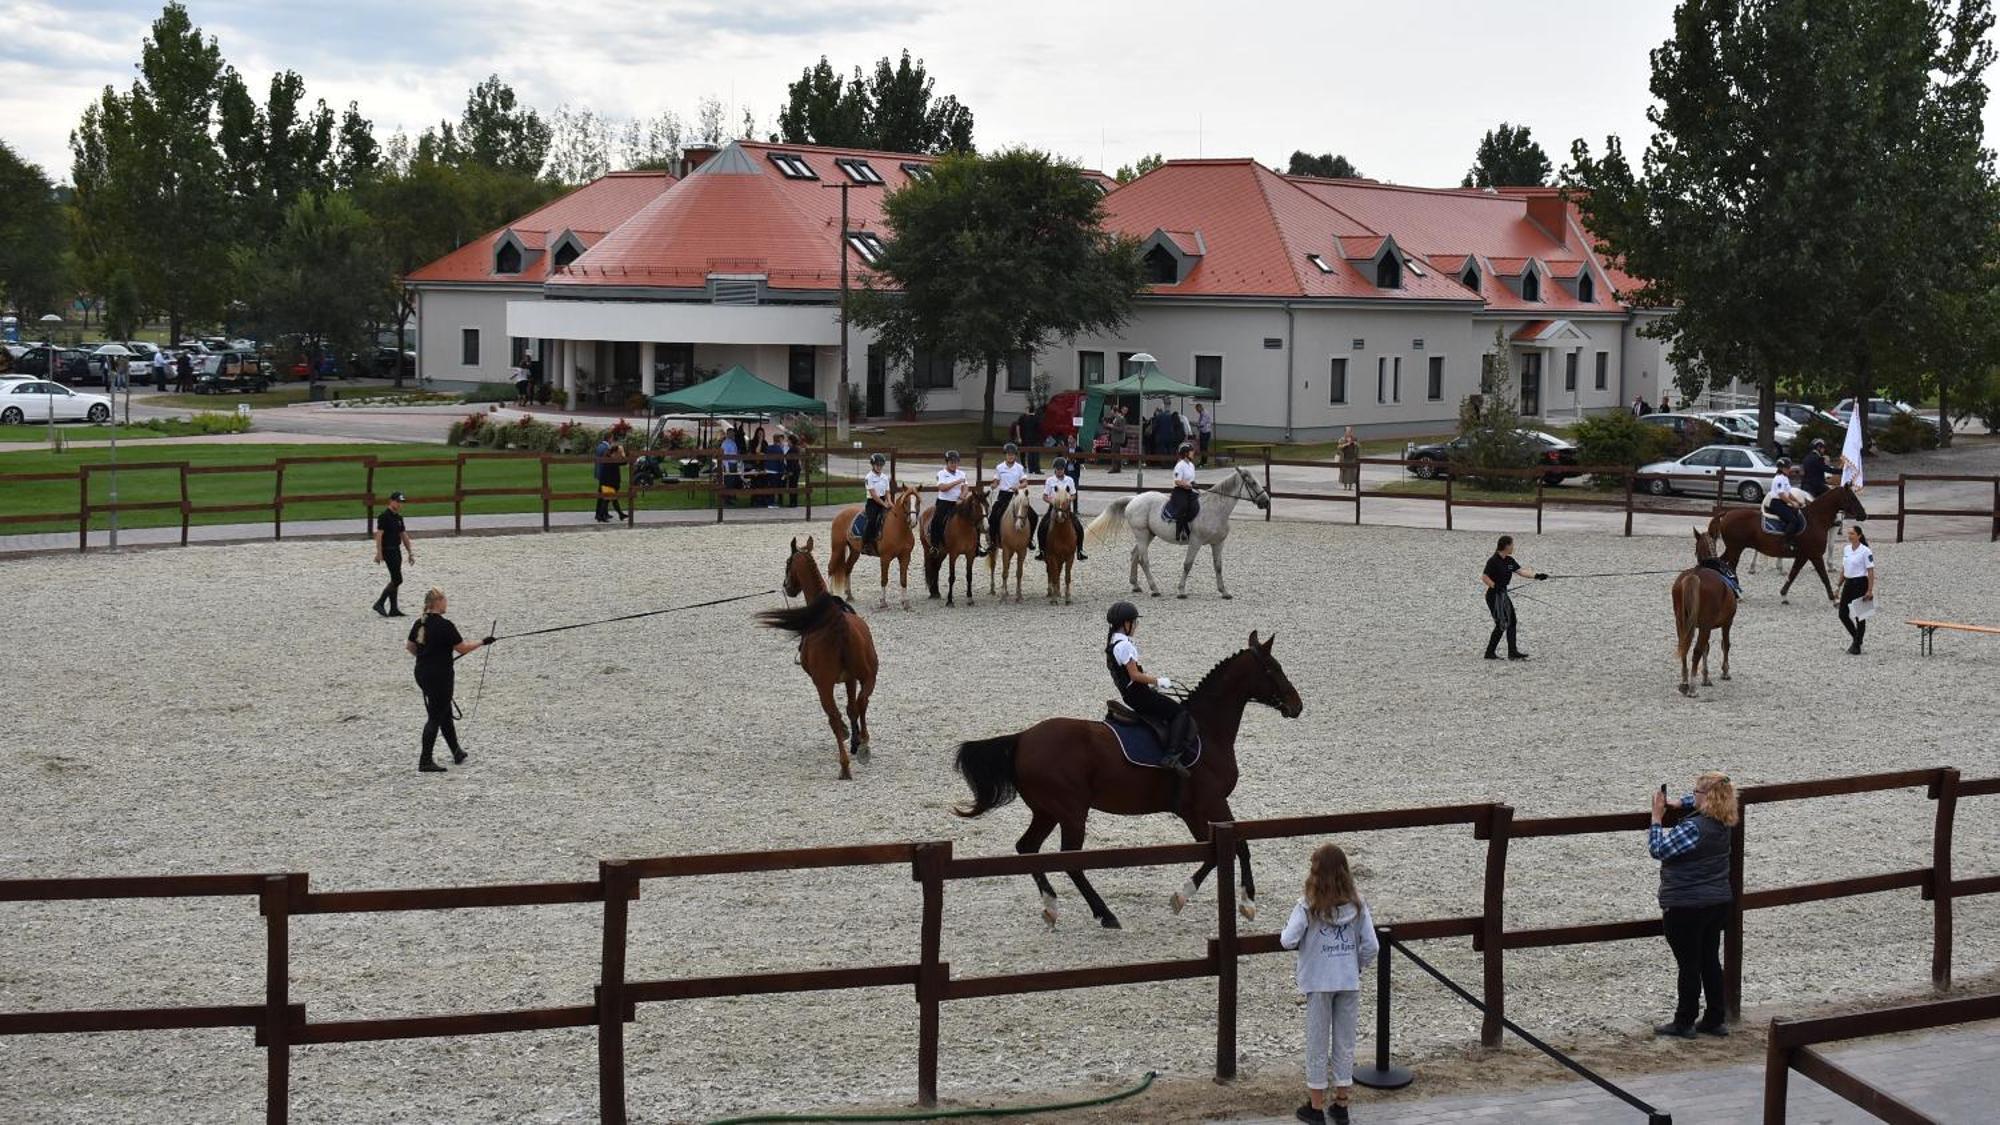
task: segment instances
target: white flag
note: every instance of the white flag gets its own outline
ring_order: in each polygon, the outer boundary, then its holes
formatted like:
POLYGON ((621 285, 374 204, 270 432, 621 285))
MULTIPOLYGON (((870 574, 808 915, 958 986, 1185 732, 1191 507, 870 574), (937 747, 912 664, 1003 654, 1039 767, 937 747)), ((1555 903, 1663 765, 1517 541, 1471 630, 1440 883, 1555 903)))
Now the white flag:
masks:
POLYGON ((1848 420, 1841 458, 1842 467, 1841 484, 1857 491, 1863 487, 1864 480, 1862 465, 1862 421, 1863 403, 1857 400, 1848 420))

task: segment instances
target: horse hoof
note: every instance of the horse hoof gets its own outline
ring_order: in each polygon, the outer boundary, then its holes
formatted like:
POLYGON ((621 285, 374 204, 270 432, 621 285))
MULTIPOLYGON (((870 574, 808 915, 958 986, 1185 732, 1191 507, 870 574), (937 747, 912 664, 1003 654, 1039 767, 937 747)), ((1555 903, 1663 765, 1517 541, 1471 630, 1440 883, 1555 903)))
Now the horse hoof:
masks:
POLYGON ((1054 910, 1045 908, 1042 912, 1041 916, 1047 930, 1052 931, 1057 927, 1057 915, 1054 910))
POLYGON ((1239 912, 1246 921, 1254 921, 1257 914, 1257 905, 1254 899, 1245 898, 1239 904, 1239 912))
POLYGON ((1116 930, 1122 928, 1120 923, 1115 916, 1108 912, 1099 919, 1102 928, 1116 930))
POLYGON ((854 750, 854 759, 865 762, 870 759, 870 745, 866 742, 862 742, 857 745, 854 750))
POLYGON ((1731 680, 1731 676, 1727 672, 1721 673, 1720 680, 1727 681, 1731 680))
POLYGON ((1180 914, 1188 903, 1188 899, 1184 897, 1181 893, 1176 892, 1170 895, 1169 904, 1171 912, 1177 915, 1180 914))
POLYGON ((1157 598, 1161 596, 1159 592, 1156 590, 1151 592, 1151 597, 1157 598))
POLYGON ((1224 600, 1233 600, 1233 595, 1227 592, 1221 592, 1220 597, 1224 600))
POLYGON ((1695 697, 1695 692, 1692 687, 1685 685, 1681 685, 1678 689, 1683 696, 1691 698, 1695 697))
POLYGON ((838 780, 853 780, 851 770, 847 764, 843 764, 840 771, 838 780))

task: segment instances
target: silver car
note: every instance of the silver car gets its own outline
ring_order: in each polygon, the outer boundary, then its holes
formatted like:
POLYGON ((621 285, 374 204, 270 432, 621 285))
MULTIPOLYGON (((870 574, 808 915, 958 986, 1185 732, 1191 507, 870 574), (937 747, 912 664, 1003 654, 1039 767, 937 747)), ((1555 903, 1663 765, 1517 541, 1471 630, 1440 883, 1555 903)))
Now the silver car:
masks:
POLYGON ((1720 476, 1725 490, 1740 500, 1755 503, 1763 498, 1767 484, 1777 471, 1775 463, 1762 451, 1741 445, 1709 445, 1695 450, 1676 460, 1656 462, 1640 467, 1637 477, 1637 485, 1655 496, 1678 492, 1715 495, 1720 476))

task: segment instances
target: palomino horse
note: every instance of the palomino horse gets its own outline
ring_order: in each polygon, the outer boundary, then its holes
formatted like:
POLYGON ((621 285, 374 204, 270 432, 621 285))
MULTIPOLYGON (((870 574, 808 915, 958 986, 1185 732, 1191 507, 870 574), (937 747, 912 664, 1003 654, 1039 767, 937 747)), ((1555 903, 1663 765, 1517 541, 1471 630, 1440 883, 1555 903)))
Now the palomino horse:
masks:
MULTIPOLYGON (((1202 495, 1200 512, 1192 524, 1177 596, 1185 599, 1188 576, 1203 546, 1210 548, 1218 591, 1225 600, 1231 598, 1224 584, 1222 569, 1222 546, 1228 535, 1230 514, 1238 499, 1248 497, 1259 509, 1269 509, 1270 497, 1253 473, 1240 465, 1202 495)), ((1153 597, 1161 595, 1150 571, 1149 553, 1152 540, 1159 537, 1174 542, 1175 524, 1160 514, 1168 498, 1165 493, 1150 492, 1113 501, 1086 528, 1086 541, 1095 544, 1105 537, 1118 519, 1122 517, 1134 535, 1129 576, 1132 592, 1140 592, 1139 573, 1143 567, 1153 597)))
POLYGON ((1048 582, 1048 600, 1053 604, 1059 597, 1063 604, 1071 604, 1070 592, 1074 561, 1079 542, 1078 527, 1072 516, 1075 498, 1072 494, 1058 493, 1051 497, 1046 515, 1043 552, 1048 582))
POLYGON ((1693 531, 1698 565, 1680 573, 1672 584, 1672 598, 1677 628, 1677 654, 1681 668, 1680 693, 1691 698, 1697 694, 1690 682, 1690 670, 1700 671, 1702 686, 1713 686, 1709 676, 1709 649, 1711 632, 1720 629, 1722 657, 1721 680, 1729 680, 1730 631, 1736 611, 1736 596, 1720 573, 1698 563, 1714 558, 1711 537, 1697 528, 1693 531))
POLYGON ((1837 516, 1865 521, 1867 514, 1853 490, 1845 485, 1834 487, 1813 500, 1804 508, 1805 526, 1794 539, 1796 552, 1787 552, 1783 536, 1762 530, 1762 510, 1741 509, 1718 513, 1709 521, 1708 536, 1721 546, 1721 558, 1733 573, 1743 552, 1754 547, 1757 552, 1775 558, 1795 558, 1781 591, 1781 601, 1788 602, 1788 591, 1804 567, 1810 562, 1821 579, 1830 601, 1838 600, 1825 566, 1828 534, 1837 516))
POLYGON ((968 486, 950 518, 944 522, 942 546, 934 546, 930 540, 930 531, 935 507, 926 507, 921 514, 919 526, 923 536, 925 574, 930 597, 934 599, 939 596, 939 578, 947 560, 951 563, 945 592, 947 605, 954 605, 957 564, 961 556, 965 558, 968 605, 973 603, 974 562, 987 515, 987 501, 983 491, 968 486))
MULTIPOLYGON (((1246 705, 1253 701, 1272 707, 1289 719, 1301 713, 1301 700, 1271 652, 1272 640, 1261 641, 1253 630, 1248 647, 1219 662, 1196 686, 1185 703, 1202 739, 1202 753, 1183 782, 1170 770, 1134 766, 1126 760, 1113 734, 1098 720, 1051 718, 1015 734, 964 743, 958 748, 955 765, 974 795, 970 805, 953 810, 960 817, 976 817, 1021 797, 1031 810, 1031 823, 1015 847, 1021 854, 1036 853, 1053 830, 1060 827, 1062 851, 1081 849, 1088 815, 1093 809, 1122 816, 1172 812, 1180 817, 1196 841, 1207 841, 1210 823, 1233 820, 1228 799, 1239 779, 1235 743, 1246 705)), ((1117 929, 1120 923, 1080 870, 1069 875, 1100 924, 1117 929)), ((1247 919, 1255 916, 1255 890, 1247 841, 1236 846, 1242 873, 1240 910, 1247 919)), ((1047 925, 1056 924, 1056 894, 1045 875, 1035 873, 1047 925)), ((1206 861, 1169 904, 1178 912, 1214 866, 1206 861)))
POLYGON ((830 592, 812 555, 813 541, 810 536, 803 548, 793 538, 785 569, 783 588, 787 596, 804 596, 804 605, 760 612, 757 617, 763 626, 787 630, 799 636, 799 663, 812 679, 835 737, 839 755, 840 779, 852 779, 848 741, 851 722, 854 756, 864 761, 869 757, 868 703, 874 689, 879 663, 869 627, 844 599, 830 592), (848 722, 844 723, 832 692, 836 683, 845 686, 848 722))
POLYGON ((998 576, 998 596, 1004 601, 1010 566, 1013 570, 1015 602, 1021 602, 1025 562, 1033 547, 1033 532, 1035 517, 1031 503, 1025 491, 1019 491, 1001 515, 1000 533, 988 553, 989 573, 989 594, 996 593, 994 575, 997 562, 998 576))
MULTIPOLYGON (((877 608, 887 608, 891 561, 899 565, 903 609, 911 609, 908 594, 908 569, 916 541, 915 525, 919 496, 915 489, 905 486, 894 493, 889 510, 883 514, 875 545, 875 553, 881 564, 881 595, 877 608)), ((852 525, 860 516, 864 506, 857 505, 842 509, 834 516, 828 574, 830 588, 844 596, 851 596, 851 574, 863 556, 851 535, 852 525)))

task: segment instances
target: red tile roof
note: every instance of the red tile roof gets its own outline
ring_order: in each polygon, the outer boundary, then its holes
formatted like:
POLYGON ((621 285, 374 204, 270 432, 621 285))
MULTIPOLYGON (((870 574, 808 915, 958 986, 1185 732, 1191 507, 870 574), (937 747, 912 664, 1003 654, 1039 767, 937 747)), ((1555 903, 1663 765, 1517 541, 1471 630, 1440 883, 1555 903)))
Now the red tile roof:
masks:
POLYGON ((1549 320, 1538 320, 1527 323, 1513 334, 1512 339, 1519 341, 1533 341, 1552 326, 1553 322, 1549 320))
POLYGON ((668 190, 676 181, 672 175, 655 171, 625 171, 608 174, 557 199, 503 227, 476 238, 444 256, 412 272, 406 279, 413 283, 485 283, 539 285, 548 277, 546 245, 565 230, 573 231, 587 247, 631 217, 639 209, 668 190), (494 255, 502 237, 511 230, 524 247, 523 268, 519 274, 504 275, 493 273, 494 255))

